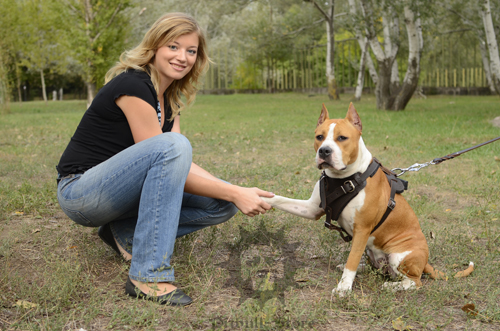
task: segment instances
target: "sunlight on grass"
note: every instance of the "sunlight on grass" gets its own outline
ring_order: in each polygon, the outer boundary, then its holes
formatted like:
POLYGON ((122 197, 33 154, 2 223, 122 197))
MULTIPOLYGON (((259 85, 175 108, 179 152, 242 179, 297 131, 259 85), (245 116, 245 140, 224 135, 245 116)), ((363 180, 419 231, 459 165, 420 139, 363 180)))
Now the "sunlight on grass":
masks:
MULTIPOLYGON (((493 143, 446 162, 403 176, 410 184, 405 196, 416 212, 429 245, 431 264, 451 275, 473 260, 478 267, 470 277, 446 282, 423 279, 424 286, 418 291, 394 293, 380 289, 386 279, 376 271, 358 275, 354 283, 352 295, 346 298, 330 297, 342 274, 336 266, 345 262, 350 248, 336 234, 324 228, 322 221, 312 222, 275 210, 253 219, 238 214, 227 223, 192 234, 177 241, 173 260, 179 285, 196 300, 190 307, 177 309, 125 297, 123 287, 129 267, 99 240, 95 229, 76 226, 60 211, 56 199, 56 164, 85 110, 85 101, 12 103, 8 113, 0 115, 0 329, 58 330, 63 329, 212 330, 257 328, 269 330, 354 329, 386 330, 398 326, 411 326, 415 329, 469 329, 496 330, 500 328, 499 288, 500 236, 499 222, 500 214, 500 142, 493 143), (246 250, 238 250, 236 243, 243 243, 242 237, 252 240, 246 250), (467 304, 473 304, 475 316, 460 309, 467 304), (25 308, 14 305, 19 299, 34 304, 25 308), (268 237, 277 237, 278 241, 266 241, 268 237), (242 293, 249 295, 241 303, 242 293)), ((313 133, 323 102, 333 118, 345 117, 349 101, 347 94, 337 103, 321 95, 275 94, 271 95, 199 95, 193 107, 181 113, 181 129, 192 143, 194 161, 225 181, 245 186, 255 186, 284 196, 307 199, 320 175, 314 164, 313 133)), ((497 97, 457 97, 441 96, 412 100, 404 112, 388 112, 375 109, 373 95, 354 104, 363 121, 363 139, 373 155, 389 168, 406 167, 470 147, 500 135, 500 129, 492 126, 489 121, 500 115, 497 97)))

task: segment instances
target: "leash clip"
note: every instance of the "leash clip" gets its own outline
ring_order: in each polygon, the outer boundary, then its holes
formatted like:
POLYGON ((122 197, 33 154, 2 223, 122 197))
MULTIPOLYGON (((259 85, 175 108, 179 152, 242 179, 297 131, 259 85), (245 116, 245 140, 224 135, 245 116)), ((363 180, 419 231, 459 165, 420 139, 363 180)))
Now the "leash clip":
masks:
POLYGON ((395 168, 390 170, 394 173, 397 178, 407 172, 411 171, 416 172, 425 167, 436 164, 433 159, 433 161, 427 162, 422 164, 416 163, 407 168, 395 168))

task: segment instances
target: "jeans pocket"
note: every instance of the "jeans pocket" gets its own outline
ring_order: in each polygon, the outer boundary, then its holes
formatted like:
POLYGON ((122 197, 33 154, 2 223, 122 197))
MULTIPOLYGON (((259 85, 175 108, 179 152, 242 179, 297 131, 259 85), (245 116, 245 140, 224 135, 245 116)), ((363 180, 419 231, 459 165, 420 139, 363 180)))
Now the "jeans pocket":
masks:
POLYGON ((60 186, 59 192, 60 190, 61 194, 64 194, 66 190, 70 187, 70 184, 80 179, 81 175, 82 174, 79 174, 72 178, 66 178, 62 179, 58 186, 60 186))

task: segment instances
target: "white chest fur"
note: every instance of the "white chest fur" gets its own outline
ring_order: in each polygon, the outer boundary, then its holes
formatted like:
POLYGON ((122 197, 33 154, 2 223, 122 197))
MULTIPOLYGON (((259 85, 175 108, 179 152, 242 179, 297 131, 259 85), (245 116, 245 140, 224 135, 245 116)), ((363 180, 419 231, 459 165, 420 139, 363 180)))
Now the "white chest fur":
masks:
POLYGON ((364 190, 361 190, 356 197, 349 202, 344 209, 340 215, 338 221, 339 225, 344 229, 352 236, 356 213, 360 210, 364 203, 366 195, 364 190))

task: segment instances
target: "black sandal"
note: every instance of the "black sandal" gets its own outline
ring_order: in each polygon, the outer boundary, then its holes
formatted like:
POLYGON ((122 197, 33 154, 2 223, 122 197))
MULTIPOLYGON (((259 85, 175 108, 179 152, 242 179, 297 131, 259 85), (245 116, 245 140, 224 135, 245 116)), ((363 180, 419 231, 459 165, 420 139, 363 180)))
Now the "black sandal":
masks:
POLYGON ((181 290, 177 289, 171 292, 161 296, 151 296, 146 294, 141 291, 131 282, 130 278, 128 278, 125 287, 125 293, 130 296, 134 297, 143 298, 163 304, 167 305, 176 306, 185 306, 190 304, 194 301, 190 297, 181 290))

